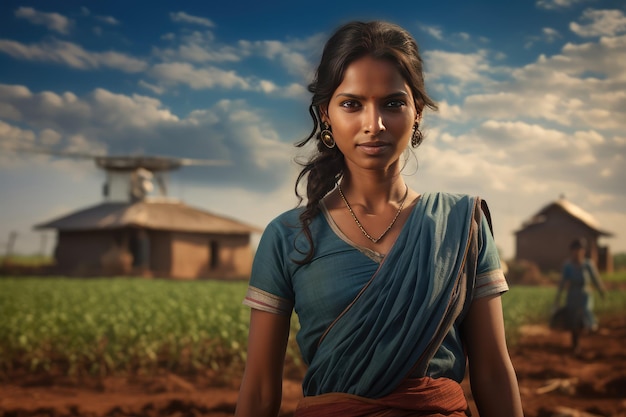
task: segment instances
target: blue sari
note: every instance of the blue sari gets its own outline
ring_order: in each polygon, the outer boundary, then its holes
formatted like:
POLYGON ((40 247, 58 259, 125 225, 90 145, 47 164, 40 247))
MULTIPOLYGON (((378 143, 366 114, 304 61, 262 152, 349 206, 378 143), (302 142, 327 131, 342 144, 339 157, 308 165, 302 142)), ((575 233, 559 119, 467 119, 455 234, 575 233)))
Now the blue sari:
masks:
POLYGON ((471 241, 476 237, 478 199, 448 194, 429 194, 422 197, 420 215, 413 212, 409 220, 409 227, 405 227, 377 271, 354 301, 343 312, 323 336, 303 383, 304 391, 310 395, 332 392, 340 392, 375 398, 388 394, 410 374, 424 374, 429 360, 452 324, 461 313, 465 303, 468 276, 464 273, 471 241))
POLYGON ((593 304, 592 285, 600 292, 604 291, 597 270, 591 260, 586 259, 580 266, 568 260, 563 267, 561 281, 559 285, 560 290, 567 285, 567 290, 566 303, 563 310, 563 320, 562 327, 567 330, 594 329, 597 325, 597 320, 593 312, 593 304))
MULTIPOLYGON (((339 238, 322 217, 311 225, 316 250, 314 259, 307 265, 298 265, 291 260, 302 258, 306 243, 298 232, 298 211, 287 212, 272 222, 261 240, 253 268, 249 291, 244 303, 252 307, 280 314, 290 314, 294 306, 301 323, 298 341, 308 370, 303 383, 304 396, 314 396, 333 392, 352 394, 369 398, 379 398, 392 393, 405 379, 426 376, 429 363, 457 320, 461 320, 472 299, 479 255, 487 260, 480 273, 486 275, 492 274, 504 282, 492 287, 501 293, 506 287, 491 234, 488 242, 482 246, 480 228, 489 214, 481 200, 470 196, 441 193, 427 193, 420 198, 390 251, 381 262, 372 261, 339 238)), ((462 347, 455 341, 454 359, 464 367, 465 359, 462 347)))

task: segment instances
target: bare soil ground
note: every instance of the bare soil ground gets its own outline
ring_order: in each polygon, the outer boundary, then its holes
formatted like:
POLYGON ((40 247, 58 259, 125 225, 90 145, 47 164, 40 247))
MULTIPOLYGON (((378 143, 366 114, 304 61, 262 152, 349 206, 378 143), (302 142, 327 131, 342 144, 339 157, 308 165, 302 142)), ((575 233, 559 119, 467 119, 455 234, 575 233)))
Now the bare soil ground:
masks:
MULTIPOLYGON (((600 329, 597 333, 585 336, 582 341, 583 353, 575 355, 569 350, 569 337, 566 333, 550 331, 546 326, 529 326, 524 329, 521 341, 510 350, 518 376, 526 417, 555 417, 626 416, 626 315, 602 319, 600 329)), ((158 416, 195 417, 199 416, 218 417, 233 416, 239 380, 217 386, 210 378, 190 378, 169 374, 146 378, 109 377, 104 379, 83 380, 79 382, 65 378, 37 377, 26 374, 13 376, 10 382, 0 382, 0 417, 73 417, 78 416, 95 417, 158 416)), ((286 379, 284 387, 284 397, 281 416, 291 416, 301 396, 299 379, 286 379)), ((464 387, 471 398, 466 381, 464 387)))

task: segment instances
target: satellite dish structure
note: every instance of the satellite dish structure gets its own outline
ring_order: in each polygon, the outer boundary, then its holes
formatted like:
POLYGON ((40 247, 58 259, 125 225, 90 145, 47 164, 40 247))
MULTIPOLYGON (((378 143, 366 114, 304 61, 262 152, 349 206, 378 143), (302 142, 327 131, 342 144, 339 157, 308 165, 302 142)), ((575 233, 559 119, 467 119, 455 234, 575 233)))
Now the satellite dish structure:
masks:
POLYGON ((103 169, 106 174, 106 180, 103 187, 103 196, 106 201, 113 202, 133 202, 145 199, 155 188, 154 183, 156 183, 161 197, 167 198, 167 188, 166 173, 187 166, 221 166, 230 165, 230 161, 222 160, 199 159, 143 155, 106 155, 78 152, 53 150, 48 148, 20 146, 5 148, 15 152, 31 153, 76 159, 86 159, 93 160, 98 168, 103 169))

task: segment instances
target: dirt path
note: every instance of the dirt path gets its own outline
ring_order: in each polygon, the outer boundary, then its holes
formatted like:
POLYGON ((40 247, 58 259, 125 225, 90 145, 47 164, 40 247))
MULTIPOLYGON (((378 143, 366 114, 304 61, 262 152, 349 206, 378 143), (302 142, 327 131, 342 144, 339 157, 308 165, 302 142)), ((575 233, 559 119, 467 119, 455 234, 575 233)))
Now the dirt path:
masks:
POLYGON ((519 344, 510 350, 519 380, 526 415, 530 417, 569 416, 626 416, 626 315, 618 317, 608 318, 600 321, 601 327, 597 333, 584 336, 581 341, 582 351, 578 356, 571 352, 569 334, 562 332, 553 332, 544 326, 530 326, 524 329, 524 336, 519 344), (578 410, 579 414, 575 414, 572 410, 578 410))
MULTIPOLYGON (((583 352, 577 357, 568 351, 568 334, 549 331, 545 326, 530 326, 524 329, 524 336, 518 345, 510 350, 519 379, 526 417, 579 416, 626 416, 626 316, 602 320, 600 332, 582 339, 583 352)), ((113 378, 97 381, 84 381, 80 385, 68 380, 35 378, 31 376, 15 377, 11 383, 0 384, 0 417, 66 417, 75 416, 98 417, 155 416, 192 417, 200 416, 213 417, 232 416, 237 394, 237 381, 226 387, 212 387, 209 381, 191 380, 168 374, 153 378, 137 379, 113 378)), ((299 380, 286 380, 284 388, 284 398, 281 416, 291 416, 300 397, 299 380)))

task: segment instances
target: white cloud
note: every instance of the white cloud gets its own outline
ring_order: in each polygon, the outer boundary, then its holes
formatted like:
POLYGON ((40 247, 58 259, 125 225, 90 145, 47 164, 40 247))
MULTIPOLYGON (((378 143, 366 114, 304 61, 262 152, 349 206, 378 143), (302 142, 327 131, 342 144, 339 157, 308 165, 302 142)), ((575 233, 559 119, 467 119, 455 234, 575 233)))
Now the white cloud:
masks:
POLYGON ((530 36, 525 44, 525 48, 531 48, 535 43, 540 42, 552 43, 561 38, 563 36, 555 29, 547 27, 544 27, 541 32, 541 36, 530 36))
MULTIPOLYGON (((121 24, 119 20, 112 16, 97 15, 93 17, 99 21, 112 26, 117 26, 121 24)), ((80 10, 82 16, 91 16, 91 11, 87 7, 81 6, 80 10)), ((102 35, 102 29, 98 27, 94 27, 92 30, 98 35, 102 35)))
POLYGON ((621 10, 597 10, 589 9, 584 11, 581 19, 584 23, 580 24, 575 22, 570 23, 570 30, 580 36, 585 37, 613 36, 626 33, 626 17, 621 10))
POLYGON ((259 84, 261 90, 266 93, 270 93, 275 92, 278 88, 273 82, 265 80, 261 80, 259 84))
POLYGON ((303 101, 310 101, 310 94, 304 85, 296 83, 292 83, 281 90, 281 95, 285 97, 297 99, 303 101))
POLYGON ((438 72, 444 77, 446 68, 454 66, 456 72, 451 75, 452 80, 460 79, 448 87, 465 94, 462 112, 468 116, 482 120, 488 119, 513 120, 524 118, 554 122, 566 127, 586 127, 602 131, 626 131, 626 94, 623 87, 626 80, 626 60, 615 59, 616 56, 626 56, 626 35, 616 37, 603 37, 599 41, 580 44, 567 43, 560 53, 549 57, 541 55, 534 63, 509 71, 509 77, 497 82, 489 77, 492 73, 503 74, 503 70, 473 56, 467 58, 454 56, 434 61, 438 72), (475 94, 462 87, 474 79, 482 84, 481 92, 475 94), (478 73, 480 78, 459 79, 465 72, 478 73))
POLYGON ((92 92, 88 98, 87 104, 91 107, 93 118, 90 123, 95 124, 95 118, 101 119, 96 123, 100 126, 108 126, 113 131, 119 128, 123 129, 129 127, 142 129, 157 124, 165 124, 178 122, 180 119, 169 110, 163 107, 163 104, 157 99, 150 97, 134 94, 130 96, 122 94, 116 94, 104 89, 98 88, 92 92))
POLYGON ((461 122, 463 120, 467 120, 467 116, 463 112, 462 108, 457 105, 452 105, 445 101, 438 102, 438 111, 436 112, 434 117, 443 119, 448 120, 452 120, 457 122, 461 122))
POLYGON ((560 9, 564 9, 569 8, 575 5, 593 1, 595 0, 537 0, 535 5, 539 8, 550 10, 560 9))
POLYGON ((241 52, 235 48, 227 45, 220 45, 216 43, 214 35, 209 31, 203 32, 195 31, 189 34, 185 34, 179 37, 171 33, 163 35, 162 39, 170 41, 178 40, 180 43, 176 46, 172 48, 154 48, 152 53, 156 56, 168 61, 173 61, 177 60, 181 61, 200 62, 237 62, 241 60, 241 52))
POLYGON ((560 33, 555 29, 546 27, 542 29, 542 33, 544 37, 544 38, 547 42, 551 43, 558 39, 562 37, 560 33))
POLYGON ((35 93, 24 87, 0 85, 0 120, 8 120, 0 124, 0 144, 26 140, 36 146, 43 146, 65 151, 94 153, 107 151, 114 154, 127 153, 138 153, 212 159, 226 159, 232 162, 231 166, 218 168, 220 175, 208 178, 197 170, 195 180, 255 189, 273 189, 286 181, 282 174, 290 163, 292 148, 291 142, 284 141, 262 112, 251 108, 242 100, 222 100, 210 108, 193 111, 188 117, 181 118, 166 109, 158 99, 144 96, 118 94, 102 89, 97 89, 85 96, 79 97, 70 92, 59 94, 48 91, 35 93))
POLYGON ((471 83, 478 83, 482 85, 486 85, 490 82, 491 76, 497 69, 491 66, 487 58, 487 52, 484 50, 466 54, 439 50, 428 51, 423 54, 425 62, 426 75, 428 83, 434 83, 433 88, 445 91, 449 91, 455 94, 459 95, 467 93, 466 86, 471 83))
POLYGON ((44 129, 39 132, 39 142, 43 145, 47 147, 52 146, 59 144, 62 138, 61 134, 52 129, 44 129))
POLYGON ((434 38, 439 40, 443 40, 444 36, 443 35, 443 31, 440 27, 431 25, 420 25, 420 29, 422 30, 434 38))
POLYGON ((128 55, 113 51, 97 52, 88 51, 84 49, 79 45, 69 42, 57 40, 52 40, 44 43, 28 45, 10 40, 4 40, 0 39, 0 52, 3 52, 17 59, 46 62, 51 62, 82 70, 88 70, 106 68, 114 69, 131 73, 143 71, 147 66, 146 62, 128 55))
POLYGON ((24 146, 33 143, 35 140, 35 135, 32 131, 23 129, 16 126, 11 125, 0 120, 0 149, 12 149, 16 147, 24 146))
POLYGON ((180 11, 175 13, 174 12, 170 13, 170 17, 174 22, 181 23, 186 23, 204 26, 209 27, 214 27, 215 25, 211 20, 207 18, 190 15, 184 12, 180 11))
POLYGON ((431 79, 436 79, 448 77, 461 82, 465 83, 483 80, 484 78, 483 74, 490 71, 490 67, 486 59, 486 54, 484 51, 468 54, 436 50, 434 51, 429 51, 424 54, 428 67, 428 74, 431 79))
MULTIPOLYGON (((19 152, 18 149, 31 148, 37 143, 37 138, 34 132, 29 129, 23 129, 20 127, 9 124, 0 119, 0 170, 5 168, 14 169, 27 163, 33 163, 32 159, 25 161, 27 156, 19 152)), ((39 155, 33 155, 35 158, 39 155)), ((34 159, 43 159, 40 157, 34 159)))
POLYGON ((506 150, 506 154, 500 156, 510 164, 517 165, 516 160, 527 161, 533 160, 538 170, 542 171, 546 169, 540 165, 551 162, 553 166, 566 163, 575 166, 583 166, 596 163, 599 159, 595 156, 598 147, 603 145, 605 140, 598 132, 590 131, 577 131, 572 134, 553 129, 549 129, 539 125, 533 125, 522 122, 502 122, 490 120, 482 124, 476 131, 476 138, 471 139, 474 144, 484 141, 488 148, 496 148, 500 146, 506 150))
POLYGON ((420 23, 418 25, 419 29, 431 37, 441 42, 451 45, 466 45, 472 42, 479 44, 486 44, 490 42, 488 38, 484 37, 472 37, 472 35, 466 32, 452 32, 446 33, 443 28, 437 25, 428 25, 420 23))
POLYGON ((164 88, 147 82, 141 79, 138 83, 139 86, 143 88, 147 89, 151 91, 155 94, 159 95, 163 94, 165 90, 164 88))
POLYGON ((313 78, 314 69, 312 64, 308 58, 299 52, 292 52, 288 53, 283 53, 280 58, 280 61, 287 72, 298 77, 300 79, 305 80, 309 80, 313 78))
POLYGON ((476 178, 477 172, 468 173, 466 169, 475 170, 471 162, 470 168, 463 164, 451 171, 449 166, 445 176, 450 177, 454 172, 456 179, 466 186, 473 181, 490 181, 492 188, 497 189, 497 184, 503 182, 524 184, 530 193, 538 185, 547 189, 556 189, 574 178, 578 188, 588 188, 590 192, 617 192, 626 180, 626 172, 621 167, 623 163, 622 155, 626 155, 626 144, 611 139, 607 134, 589 129, 566 131, 523 122, 513 118, 505 121, 487 120, 475 128, 457 136, 451 135, 445 131, 437 130, 435 141, 441 140, 439 147, 447 152, 446 158, 455 161, 464 158, 487 161, 492 172, 485 178, 476 178), (516 174, 508 177, 496 174, 505 168, 516 174), (449 155, 458 155, 454 158, 449 155))
MULTIPOLYGON (((148 74, 156 80, 157 87, 161 89, 179 85, 186 85, 195 90, 221 88, 245 91, 254 91, 275 96, 301 99, 309 94, 303 86, 292 83, 282 86, 276 80, 284 77, 285 72, 295 78, 302 84, 309 82, 313 75, 312 56, 322 52, 323 38, 319 33, 303 39, 291 39, 287 41, 268 40, 254 41, 240 40, 232 44, 221 44, 211 31, 192 31, 177 35, 170 33, 162 39, 173 45, 165 48, 159 47, 153 48, 153 56, 163 61, 152 66, 148 74), (245 65, 245 60, 260 58, 279 64, 280 69, 271 73, 272 79, 265 79, 259 76, 257 72, 245 65), (245 76, 242 72, 250 73, 245 76), (227 65, 236 63, 239 65, 227 65)), ((144 88, 150 88, 143 83, 144 88)))
POLYGON ((263 170, 271 170, 277 166, 285 166, 285 162, 289 161, 289 155, 293 149, 291 145, 281 141, 277 132, 255 111, 247 108, 242 101, 236 100, 221 100, 212 111, 219 115, 220 123, 227 121, 230 126, 229 130, 233 129, 237 131, 236 137, 249 138, 250 145, 255 144, 249 148, 251 159, 256 160, 255 164, 263 170))
POLYGON ((463 104, 463 109, 469 116, 480 119, 490 118, 499 119, 513 119, 525 117, 540 120, 554 121, 563 125, 571 125, 573 110, 579 110, 578 101, 570 102, 552 91, 548 90, 540 93, 535 90, 535 94, 527 94, 518 91, 512 92, 502 92, 491 94, 477 94, 468 96, 463 104))
POLYGON ((193 89, 206 89, 218 87, 231 89, 235 88, 243 90, 248 90, 252 88, 249 83, 233 71, 226 71, 216 67, 196 68, 192 65, 188 63, 178 62, 172 63, 165 63, 154 65, 149 72, 151 76, 157 79, 161 82, 170 85, 183 84, 188 86, 193 89))
POLYGON ((293 84, 282 87, 270 80, 259 79, 252 77, 242 77, 233 70, 224 70, 217 67, 211 66, 197 68, 188 63, 179 62, 155 64, 150 70, 148 74, 159 82, 158 89, 167 86, 185 85, 194 90, 213 89, 224 89, 246 91, 253 91, 282 97, 297 98, 308 97, 308 92, 301 85, 293 84))
POLYGON ((112 16, 95 16, 97 17, 95 18, 104 23, 114 26, 120 25, 120 21, 114 17, 112 16))
POLYGON ((179 119, 168 110, 164 108, 159 100, 149 97, 137 95, 128 96, 119 94, 115 94, 103 89, 96 89, 89 95, 82 99, 70 92, 59 94, 48 91, 33 93, 28 88, 21 86, 0 85, 0 118, 28 124, 31 128, 44 129, 52 129, 65 136, 69 136, 80 133, 87 137, 95 135, 86 132, 110 131, 113 138, 118 129, 143 128, 154 124, 175 122, 179 119))
POLYGON ((296 76, 300 80, 309 80, 313 77, 314 67, 313 60, 317 60, 317 54, 321 55, 324 40, 322 34, 317 34, 303 39, 294 39, 284 42, 275 40, 253 41, 239 40, 238 45, 242 54, 246 56, 260 56, 270 60, 279 62, 283 68, 285 68, 289 74, 296 76))
POLYGON ((15 17, 26 19, 32 24, 45 26, 50 30, 52 30, 62 34, 67 34, 70 32, 73 22, 62 14, 41 12, 29 7, 20 7, 15 12, 15 17))

